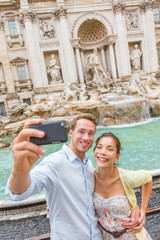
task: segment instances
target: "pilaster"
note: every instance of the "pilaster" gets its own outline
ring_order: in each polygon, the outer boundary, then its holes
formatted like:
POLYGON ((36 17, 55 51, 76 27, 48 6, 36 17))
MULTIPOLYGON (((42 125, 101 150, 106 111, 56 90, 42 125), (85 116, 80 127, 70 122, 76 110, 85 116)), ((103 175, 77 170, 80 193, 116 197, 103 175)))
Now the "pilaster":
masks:
POLYGON ((6 44, 6 40, 4 34, 4 23, 2 18, 0 18, 0 55, 3 68, 5 78, 7 89, 7 93, 9 94, 13 94, 15 93, 15 89, 13 77, 11 68, 10 63, 10 59, 8 53, 7 45, 6 44))
POLYGON ((61 7, 54 12, 55 19, 56 18, 59 29, 59 39, 63 55, 65 67, 65 75, 66 79, 63 80, 66 82, 77 82, 77 75, 75 61, 73 48, 71 44, 69 31, 68 28, 66 16, 67 15, 67 11, 65 8, 61 7))
POLYGON ((79 79, 80 81, 80 83, 84 83, 84 77, 83 72, 81 59, 79 46, 77 46, 75 47, 76 55, 77 67, 79 79))
POLYGON ((28 54, 29 61, 30 67, 32 73, 32 77, 34 88, 41 88, 45 86, 46 86, 46 84, 43 79, 42 64, 41 58, 40 49, 34 29, 34 24, 36 20, 36 16, 34 12, 30 11, 21 11, 21 13, 20 17, 22 26, 24 27, 26 39, 26 43, 28 54))
POLYGON ((113 45, 115 44, 115 40, 113 38, 109 38, 108 42, 109 46, 110 59, 111 63, 112 77, 114 79, 118 78, 117 77, 116 64, 114 52, 114 46, 113 45))
POLYGON ((99 48, 101 53, 102 64, 106 72, 108 71, 107 68, 106 64, 106 60, 105 55, 104 46, 103 46, 99 48))
MULTIPOLYGON (((119 55, 118 67, 119 73, 119 77, 128 75, 131 73, 131 69, 130 65, 128 43, 126 35, 126 28, 123 14, 125 10, 125 6, 122 2, 118 1, 119 2, 115 1, 113 4, 113 11, 115 15, 116 26, 117 30, 117 48, 119 52, 118 57, 119 55)), ((110 46, 110 50, 111 52, 111 48, 110 46)))
POLYGON ((144 15, 143 19, 146 19, 142 21, 144 21, 146 25, 146 30, 144 30, 144 36, 146 36, 148 52, 149 68, 150 72, 154 72, 158 71, 158 59, 157 55, 156 42, 155 27, 153 15, 153 5, 154 1, 152 0, 145 0, 140 6, 142 14, 143 15, 144 15))

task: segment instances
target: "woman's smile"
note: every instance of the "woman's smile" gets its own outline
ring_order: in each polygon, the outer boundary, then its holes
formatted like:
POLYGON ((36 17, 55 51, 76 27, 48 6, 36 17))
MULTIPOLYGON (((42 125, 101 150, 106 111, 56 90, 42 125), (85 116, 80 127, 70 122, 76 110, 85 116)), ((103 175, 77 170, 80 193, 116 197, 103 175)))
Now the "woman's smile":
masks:
POLYGON ((108 162, 110 160, 106 158, 101 156, 97 156, 97 159, 102 162, 108 162))

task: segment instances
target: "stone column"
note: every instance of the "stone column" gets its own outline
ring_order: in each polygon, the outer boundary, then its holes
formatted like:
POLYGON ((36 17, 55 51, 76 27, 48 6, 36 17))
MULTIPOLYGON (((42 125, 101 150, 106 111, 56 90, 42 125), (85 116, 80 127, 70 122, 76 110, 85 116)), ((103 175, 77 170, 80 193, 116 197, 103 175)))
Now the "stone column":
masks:
POLYGON ((2 19, 0 17, 0 56, 3 68, 5 78, 7 89, 8 94, 14 94, 15 92, 14 80, 13 79, 12 71, 10 63, 10 59, 9 59, 7 47, 5 38, 4 33, 4 23, 2 19))
POLYGON ((109 48, 110 58, 111 63, 112 77, 114 79, 118 78, 117 77, 116 64, 114 52, 114 49, 113 44, 116 42, 113 40, 109 39, 108 44, 109 44, 109 48))
POLYGON ((85 69, 86 71, 85 66, 86 64, 83 50, 81 49, 80 53, 82 62, 82 66, 83 74, 85 74, 85 69))
POLYGON ((107 70, 106 61, 104 49, 104 46, 100 48, 101 54, 102 64, 106 72, 107 70))
POLYGON ((145 15, 145 9, 142 3, 140 6, 140 7, 142 19, 143 30, 144 36, 144 48, 142 57, 143 57, 144 66, 144 70, 146 73, 150 73, 150 69, 149 56, 149 48, 147 40, 147 29, 145 15))
POLYGON ((78 46, 75 47, 76 55, 77 67, 79 79, 80 81, 80 83, 84 83, 84 77, 83 72, 81 59, 80 55, 80 51, 78 46))
POLYGON ((66 82, 78 82, 77 77, 76 67, 74 53, 73 49, 71 44, 69 31, 68 28, 66 16, 67 12, 62 6, 61 8, 57 9, 54 14, 57 20, 58 23, 59 21, 59 34, 60 39, 59 39, 63 55, 62 58, 64 58, 64 64, 66 79, 63 80, 66 82))
POLYGON ((119 58, 117 62, 119 74, 119 77, 129 75, 131 74, 130 60, 129 55, 128 43, 126 35, 126 30, 125 23, 123 15, 123 11, 125 10, 125 6, 123 3, 115 1, 113 4, 113 11, 115 15, 116 26, 117 30, 117 43, 116 41, 118 53, 119 58))
POLYGON ((33 26, 33 22, 35 19, 35 15, 33 12, 29 11, 23 11, 21 15, 21 21, 25 29, 25 34, 27 50, 29 59, 29 63, 31 71, 32 80, 33 82, 34 88, 41 88, 45 86, 46 85, 43 81, 42 63, 41 60, 40 49, 38 44, 33 26))
POLYGON ((154 72, 158 71, 158 60, 157 53, 156 42, 155 27, 153 15, 153 3, 155 3, 151 0, 147 0, 141 5, 145 11, 146 26, 147 32, 146 31, 147 35, 148 50, 149 56, 150 72, 154 72))

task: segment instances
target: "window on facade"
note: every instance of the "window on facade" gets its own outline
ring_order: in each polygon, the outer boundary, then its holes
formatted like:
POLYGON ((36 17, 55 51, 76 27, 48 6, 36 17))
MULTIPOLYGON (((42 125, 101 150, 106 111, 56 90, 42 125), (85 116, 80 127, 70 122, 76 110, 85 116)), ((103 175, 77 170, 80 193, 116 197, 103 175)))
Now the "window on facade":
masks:
POLYGON ((154 21, 160 21, 160 9, 158 8, 154 8, 153 11, 154 17, 154 21))
POLYGON ((0 115, 2 116, 6 116, 6 111, 4 103, 0 103, 0 115))
POLYGON ((22 66, 17 66, 19 78, 19 80, 26 80, 26 76, 25 67, 24 65, 22 66))
POLYGON ((28 99, 23 99, 23 102, 29 104, 27 105, 31 105, 31 101, 28 97, 28 99))
POLYGON ((10 31, 10 35, 13 36, 18 35, 16 24, 17 23, 13 20, 9 20, 11 21, 8 21, 10 31))

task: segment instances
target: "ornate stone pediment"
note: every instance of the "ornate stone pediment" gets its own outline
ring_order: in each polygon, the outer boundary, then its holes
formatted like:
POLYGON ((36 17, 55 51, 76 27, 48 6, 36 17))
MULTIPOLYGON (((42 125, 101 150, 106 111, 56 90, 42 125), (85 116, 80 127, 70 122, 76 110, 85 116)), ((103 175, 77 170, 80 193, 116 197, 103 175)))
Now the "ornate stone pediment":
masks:
POLYGON ((15 64, 16 63, 24 62, 28 62, 28 59, 21 57, 17 57, 13 59, 12 58, 11 63, 15 64))

